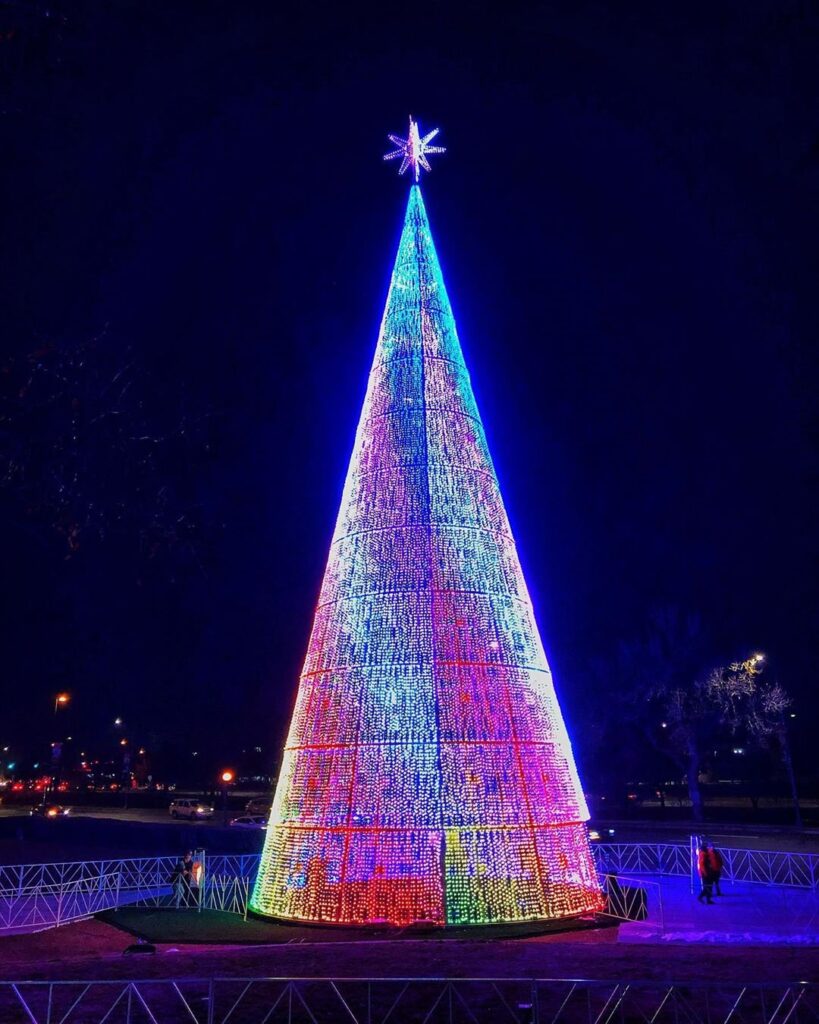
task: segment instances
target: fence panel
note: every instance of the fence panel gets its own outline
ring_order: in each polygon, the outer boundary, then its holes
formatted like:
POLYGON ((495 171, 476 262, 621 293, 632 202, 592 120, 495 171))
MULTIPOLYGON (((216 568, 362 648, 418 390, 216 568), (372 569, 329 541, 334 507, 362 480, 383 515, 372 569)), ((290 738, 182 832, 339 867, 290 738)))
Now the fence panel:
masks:
MULTIPOLYGON (((39 930, 57 926, 120 906, 174 906, 173 876, 178 859, 173 856, 49 864, 0 866, 0 933, 39 930)), ((202 906, 242 914, 246 913, 249 892, 259 857, 219 855, 208 859, 206 874, 201 892, 202 906)))
MULTIPOLYGON (((724 862, 724 881, 813 889, 819 888, 819 855, 811 853, 726 848, 720 847, 724 862)), ((688 877, 692 870, 690 846, 680 844, 602 844, 593 845, 596 866, 601 874, 610 873, 650 874, 688 877)))
MULTIPOLYGON (((29 865, 0 865, 0 932, 45 929, 121 905, 176 906, 173 880, 177 857, 161 857, 29 865)), ((815 890, 819 887, 819 854, 721 848, 725 864, 723 880, 815 890)), ((687 877, 692 869, 690 847, 678 844, 601 844, 593 845, 595 860, 600 876, 613 875, 631 879, 651 876, 687 877)), ((259 862, 259 855, 206 854, 203 882, 197 896, 198 906, 244 915, 259 862)), ((659 903, 659 890, 652 902, 659 903)))
POLYGON ((652 933, 662 933, 665 929, 661 888, 659 882, 617 874, 601 874, 600 879, 607 897, 606 909, 602 915, 624 922, 640 923, 645 930, 652 933))
POLYGON ((347 1021, 351 1024, 387 1024, 391 1022, 427 1022, 435 1024, 605 1024, 627 1021, 647 1021, 653 1024, 730 1024, 795 1024, 815 1022, 819 1014, 817 987, 808 983, 774 984, 710 983, 511 978, 436 978, 319 978, 181 979, 62 982, 0 982, 0 1018, 4 1024, 209 1024, 249 1024, 347 1021))

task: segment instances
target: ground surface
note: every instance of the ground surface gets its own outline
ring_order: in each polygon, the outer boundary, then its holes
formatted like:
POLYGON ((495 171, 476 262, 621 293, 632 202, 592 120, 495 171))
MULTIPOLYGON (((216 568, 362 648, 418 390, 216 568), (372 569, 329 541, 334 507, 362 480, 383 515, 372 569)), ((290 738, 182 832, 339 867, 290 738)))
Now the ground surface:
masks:
POLYGON ((103 912, 97 919, 152 943, 233 944, 270 944, 359 942, 364 938, 375 941, 418 941, 430 939, 437 941, 463 941, 518 940, 562 933, 616 927, 616 921, 599 922, 578 919, 565 922, 535 923, 513 926, 489 926, 478 929, 466 927, 442 930, 430 928, 381 929, 369 931, 365 934, 353 928, 326 928, 282 922, 251 916, 246 920, 237 914, 211 910, 205 911, 136 907, 103 912))
POLYGON ((722 896, 714 898, 713 905, 701 903, 694 897, 689 878, 646 876, 634 882, 645 887, 648 898, 648 915, 645 921, 626 924, 621 927, 619 941, 639 943, 650 941, 663 942, 813 945, 819 951, 819 895, 808 890, 747 883, 722 884, 722 896))
MULTIPOLYGON (((576 931, 507 940, 484 935, 464 939, 404 936, 402 942, 334 933, 334 942, 320 941, 311 929, 282 930, 259 921, 246 926, 236 916, 203 938, 216 945, 193 945, 191 938, 202 939, 202 919, 185 911, 150 933, 159 939, 157 955, 123 957, 123 951, 135 937, 102 921, 88 921, 33 935, 0 937, 0 979, 206 978, 215 975, 225 977, 418 977, 418 976, 559 978, 764 982, 819 981, 819 901, 803 890, 775 889, 761 886, 725 886, 725 897, 712 906, 698 904, 691 895, 687 879, 664 879, 662 890, 647 879, 649 915, 646 921, 595 931, 576 931), (255 944, 246 946, 232 944, 238 940, 255 944)), ((137 932, 148 932, 149 914, 140 926, 123 911, 121 921, 137 932)), ((32 845, 21 841, 15 848, 27 850, 27 860, 57 857, 32 858, 32 845)), ((785 848, 783 836, 767 837, 773 848, 785 848)), ((672 836, 658 835, 652 841, 668 841, 672 836)), ((800 848, 805 840, 794 837, 793 844, 800 848)))
POLYGON ((630 945, 614 942, 615 931, 585 932, 510 941, 444 941, 426 940, 307 943, 251 947, 160 945, 155 956, 122 956, 122 952, 134 939, 104 922, 91 921, 36 935, 0 939, 0 980, 81 979, 255 977, 514 977, 766 982, 819 981, 819 954, 815 949, 795 947, 630 945))

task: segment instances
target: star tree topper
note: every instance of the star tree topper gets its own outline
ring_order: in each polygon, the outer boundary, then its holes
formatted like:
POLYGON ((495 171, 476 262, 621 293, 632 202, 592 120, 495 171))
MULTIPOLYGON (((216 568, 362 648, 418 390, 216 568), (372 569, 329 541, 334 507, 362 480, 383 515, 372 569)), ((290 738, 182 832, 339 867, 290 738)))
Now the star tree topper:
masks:
POLYGON ((389 133, 388 138, 396 148, 383 156, 384 161, 402 157, 399 174, 403 175, 408 168, 412 168, 417 183, 420 176, 420 169, 431 170, 427 157, 428 154, 437 154, 446 152, 445 147, 429 145, 430 141, 439 133, 439 128, 435 129, 424 136, 420 136, 418 123, 410 115, 408 136, 406 139, 389 133))

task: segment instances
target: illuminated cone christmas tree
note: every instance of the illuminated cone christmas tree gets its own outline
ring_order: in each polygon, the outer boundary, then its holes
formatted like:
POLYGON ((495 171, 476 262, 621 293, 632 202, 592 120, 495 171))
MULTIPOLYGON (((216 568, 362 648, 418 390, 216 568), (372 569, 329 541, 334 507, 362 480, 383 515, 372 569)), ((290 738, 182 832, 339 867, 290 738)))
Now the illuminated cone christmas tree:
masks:
MULTIPOLYGON (((385 310, 311 635, 251 907, 274 917, 347 924, 431 922, 454 925, 556 918, 598 909, 602 901, 584 824, 588 813, 452 316, 419 186, 413 183, 385 310)), ((403 168, 427 166, 425 153, 436 151, 411 123, 408 140, 394 138, 403 168)))

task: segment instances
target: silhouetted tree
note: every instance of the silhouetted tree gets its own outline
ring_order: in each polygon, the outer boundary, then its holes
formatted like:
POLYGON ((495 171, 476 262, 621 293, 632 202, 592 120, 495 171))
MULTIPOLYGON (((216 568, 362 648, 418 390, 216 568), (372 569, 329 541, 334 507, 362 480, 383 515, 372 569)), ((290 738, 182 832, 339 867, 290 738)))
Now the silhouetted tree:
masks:
POLYGON ((73 559, 85 548, 119 536, 140 562, 162 563, 172 570, 182 560, 204 569, 203 549, 207 546, 210 532, 204 511, 194 498, 196 473, 212 455, 212 418, 208 413, 188 411, 182 385, 156 381, 132 353, 121 353, 105 333, 81 343, 48 343, 22 356, 10 357, 0 368, 0 484, 16 506, 17 525, 28 531, 39 531, 62 537, 64 558, 73 559))

